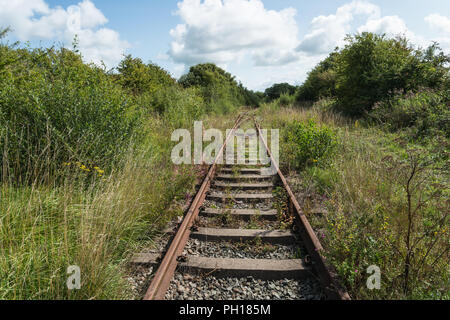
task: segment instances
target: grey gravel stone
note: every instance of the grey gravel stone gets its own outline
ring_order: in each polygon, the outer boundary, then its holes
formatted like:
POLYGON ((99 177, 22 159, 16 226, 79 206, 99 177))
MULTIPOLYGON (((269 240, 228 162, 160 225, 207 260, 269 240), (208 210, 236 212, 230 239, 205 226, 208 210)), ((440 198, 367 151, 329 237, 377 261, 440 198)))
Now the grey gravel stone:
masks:
MULTIPOLYGON (((302 280, 292 280, 288 279, 273 281, 265 281, 251 277, 239 278, 217 278, 213 275, 193 275, 176 272, 166 294, 166 299, 171 300, 319 300, 322 294, 320 284, 313 277, 302 280)), ((304 251, 300 243, 287 246, 252 243, 205 242, 195 239, 189 239, 183 254, 186 255, 216 258, 267 259, 288 259, 301 258, 304 251)), ((280 229, 280 221, 267 221, 259 218, 249 222, 244 220, 224 218, 213 218, 199 217, 196 221, 196 226, 201 227, 238 228, 245 229, 249 228, 271 230, 280 229)), ((204 200, 203 207, 208 208, 246 209, 269 210, 274 208, 272 201, 242 201, 230 200, 225 202, 209 200, 204 200)), ((142 298, 151 280, 154 270, 150 268, 137 267, 128 279, 136 298, 142 298)), ((147 252, 163 252, 170 236, 166 235, 157 240, 154 246, 147 252)), ((271 191, 252 190, 238 191, 238 192, 255 193, 266 193, 271 191)), ((171 227, 176 226, 176 221, 171 227)))
POLYGON ((189 240, 186 246, 193 256, 200 256, 214 258, 225 258, 258 259, 290 259, 299 258, 302 256, 298 256, 298 249, 301 244, 289 245, 274 245, 264 244, 256 245, 250 242, 246 243, 216 242, 206 242, 189 240))
POLYGON ((177 299, 184 300, 201 300, 205 299, 224 300, 243 300, 247 299, 252 300, 319 300, 321 296, 320 284, 312 278, 301 280, 291 280, 287 279, 275 281, 267 281, 257 280, 250 277, 238 279, 239 278, 228 278, 224 279, 211 276, 194 275, 192 280, 195 284, 195 289, 189 288, 190 284, 185 282, 183 277, 174 277, 165 298, 171 300, 177 299), (178 289, 181 285, 184 288, 188 288, 183 295, 179 294, 178 289))

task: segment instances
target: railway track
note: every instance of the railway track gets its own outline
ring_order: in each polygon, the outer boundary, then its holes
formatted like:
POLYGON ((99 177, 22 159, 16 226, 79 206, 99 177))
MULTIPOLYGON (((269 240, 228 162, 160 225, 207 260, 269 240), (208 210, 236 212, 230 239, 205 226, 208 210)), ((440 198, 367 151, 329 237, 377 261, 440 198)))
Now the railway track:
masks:
MULTIPOLYGON (((252 121, 267 156, 273 165, 276 175, 264 175, 266 166, 258 162, 251 165, 218 165, 219 155, 210 169, 182 222, 173 232, 173 236, 167 251, 159 254, 143 253, 136 255, 133 259, 133 263, 139 265, 151 265, 157 269, 145 295, 143 300, 184 299, 196 300, 202 299, 349 299, 348 294, 339 287, 335 277, 321 254, 322 247, 273 157, 257 121, 246 115, 240 115, 219 154, 223 153, 228 143, 234 143, 235 132, 243 123, 252 121)), ((246 143, 246 156, 251 155, 246 143)))

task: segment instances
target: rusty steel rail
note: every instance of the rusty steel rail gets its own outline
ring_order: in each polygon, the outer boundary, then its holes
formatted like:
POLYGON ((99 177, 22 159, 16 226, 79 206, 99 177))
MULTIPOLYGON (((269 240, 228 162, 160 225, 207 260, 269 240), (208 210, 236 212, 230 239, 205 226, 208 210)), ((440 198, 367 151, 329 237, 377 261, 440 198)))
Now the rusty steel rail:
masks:
POLYGON ((260 138, 270 157, 271 162, 275 168, 279 177, 282 181, 283 185, 289 196, 289 209, 294 216, 296 222, 300 229, 300 234, 317 271, 322 285, 325 291, 327 299, 334 300, 350 300, 349 294, 339 285, 339 281, 335 272, 331 271, 332 267, 327 262, 321 253, 323 248, 320 242, 310 224, 307 218, 303 212, 294 194, 288 184, 286 179, 282 173, 261 133, 261 128, 255 118, 254 120, 255 126, 258 132, 260 138))
POLYGON ((229 134, 209 170, 209 171, 181 224, 167 251, 144 297, 144 300, 164 300, 165 294, 169 287, 178 264, 177 259, 182 253, 191 233, 191 228, 199 213, 199 210, 204 201, 217 167, 217 162, 223 155, 223 151, 229 139, 233 136, 235 131, 238 127, 246 115, 246 113, 239 115, 232 130, 229 134))

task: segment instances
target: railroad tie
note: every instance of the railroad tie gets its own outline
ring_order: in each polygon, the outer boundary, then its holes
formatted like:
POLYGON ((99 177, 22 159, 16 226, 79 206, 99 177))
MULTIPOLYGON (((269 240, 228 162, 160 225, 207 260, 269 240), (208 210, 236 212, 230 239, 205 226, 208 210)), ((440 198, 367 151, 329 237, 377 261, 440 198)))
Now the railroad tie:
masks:
MULTIPOLYGON (((180 278, 192 279, 187 281, 196 281, 190 274, 197 274, 199 278, 215 281, 215 277, 229 278, 234 284, 241 278, 247 279, 252 277, 256 279, 267 280, 298 281, 306 281, 316 287, 322 287, 313 294, 318 299, 324 292, 332 299, 348 299, 348 294, 336 287, 320 253, 322 247, 299 205, 285 178, 277 166, 263 137, 259 124, 255 121, 256 132, 260 135, 262 143, 276 170, 277 175, 262 175, 267 165, 259 162, 243 165, 234 165, 227 161, 225 165, 213 164, 210 169, 183 220, 176 228, 166 231, 173 236, 166 254, 150 253, 146 252, 135 255, 131 264, 154 266, 157 270, 144 298, 149 300, 190 298, 190 290, 185 290, 186 282, 177 282, 180 278), (274 192, 276 184, 284 187, 286 203, 278 198, 279 188, 274 192), (301 232, 294 232, 294 226, 300 227, 301 232), (183 274, 174 276, 176 272, 183 274)), ((246 115, 240 115, 221 150, 221 155, 233 135, 246 119, 246 115)), ((267 290, 262 297, 277 297, 279 293, 273 290, 273 284, 267 283, 259 286, 258 290, 267 290)), ((234 298, 233 292, 226 288, 219 297, 234 298)), ((305 299, 302 292, 291 292, 288 296, 300 299, 305 299)), ((257 156, 247 145, 244 155, 257 156)), ((197 299, 198 294, 204 294, 204 290, 199 290, 193 298, 197 299)), ((227 156, 227 160, 237 159, 236 155, 227 156)), ((190 287, 196 288, 195 283, 189 283, 190 287)), ((254 287, 248 287, 247 292, 252 291, 254 287)))

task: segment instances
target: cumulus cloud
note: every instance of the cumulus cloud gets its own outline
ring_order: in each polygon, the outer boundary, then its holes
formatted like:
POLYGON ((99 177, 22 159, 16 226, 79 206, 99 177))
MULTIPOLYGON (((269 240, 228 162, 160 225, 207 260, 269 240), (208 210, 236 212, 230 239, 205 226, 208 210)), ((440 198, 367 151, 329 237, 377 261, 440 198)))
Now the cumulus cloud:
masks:
POLYGON ((376 19, 380 17, 380 8, 372 3, 365 1, 354 1, 338 8, 335 14, 324 16, 322 15, 314 18, 311 23, 311 29, 310 33, 306 34, 302 41, 298 47, 298 50, 314 55, 327 53, 335 49, 335 47, 343 44, 345 36, 352 30, 352 23, 359 17, 366 17, 369 19, 376 19))
POLYGON ((117 32, 112 29, 101 27, 109 21, 97 7, 89 0, 84 0, 76 5, 69 6, 66 10, 59 6, 52 8, 43 0, 0 0, 0 20, 3 26, 10 26, 15 36, 22 41, 33 40, 45 40, 45 39, 62 41, 66 43, 71 43, 76 35, 78 36, 79 48, 86 61, 90 62, 99 63, 102 61, 109 67, 114 66, 121 58, 123 53, 129 45, 126 41, 122 40, 117 32))
POLYGON ((366 24, 358 28, 358 32, 362 32, 366 31, 381 34, 385 34, 389 36, 394 36, 400 34, 406 35, 412 33, 408 29, 405 22, 397 16, 387 16, 377 19, 369 19, 366 24))
POLYGON ((178 10, 176 14, 182 19, 183 23, 176 26, 170 33, 173 39, 169 53, 174 62, 190 65, 207 61, 224 64, 241 60, 246 56, 250 56, 255 64, 260 66, 281 65, 297 60, 297 55, 294 49, 298 44, 298 27, 295 20, 296 10, 292 8, 287 8, 281 11, 267 10, 261 0, 184 0, 178 3, 178 10))
POLYGON ((447 54, 450 54, 450 20, 448 17, 437 14, 432 14, 425 17, 425 22, 434 30, 438 32, 431 40, 438 42, 443 49, 447 54))
MULTIPOLYGON (((241 18, 244 22, 248 19, 243 8, 238 6, 233 9, 229 7, 230 12, 236 10, 233 15, 223 8, 227 2, 217 1, 183 1, 184 6, 192 6, 192 17, 179 12, 185 23, 174 29, 174 40, 170 56, 178 62, 191 64, 208 61, 221 63, 239 60, 243 54, 250 52, 252 62, 261 68, 242 66, 231 63, 228 71, 238 75, 250 89, 262 90, 277 82, 289 82, 293 84, 299 84, 305 80, 308 71, 337 47, 345 46, 345 38, 347 34, 364 31, 385 34, 390 37, 399 35, 404 36, 410 40, 412 44, 426 47, 433 41, 438 41, 446 52, 450 52, 450 40, 448 34, 450 27, 450 19, 437 14, 431 15, 425 18, 430 27, 438 31, 435 36, 426 38, 410 30, 404 20, 397 15, 383 16, 380 7, 368 1, 357 0, 346 4, 338 8, 334 14, 317 16, 311 22, 310 30, 305 34, 300 36, 301 42, 297 37, 295 21, 290 24, 286 36, 279 39, 281 43, 276 45, 267 40, 248 36, 245 31, 239 31, 241 18), (203 14, 195 15, 202 11, 209 16, 212 21, 206 24, 202 23, 203 14), (262 39, 242 46, 241 35, 248 39, 262 39), (228 23, 230 26, 229 33, 225 32, 228 23), (292 44, 298 42, 294 52, 292 44)), ((268 36, 273 37, 272 27, 277 24, 273 22, 268 25, 268 36)), ((267 11, 259 4, 262 14, 267 11)), ((256 24, 253 29, 257 31, 260 27, 256 24)), ((248 1, 230 1, 230 3, 244 2, 248 1)), ((274 32, 280 37, 280 32, 274 32)), ((251 26, 247 28, 253 30, 251 26)))
POLYGON ((440 15, 441 14, 432 14, 425 17, 425 21, 433 28, 436 30, 441 31, 439 32, 450 34, 450 20, 448 17, 440 15))

